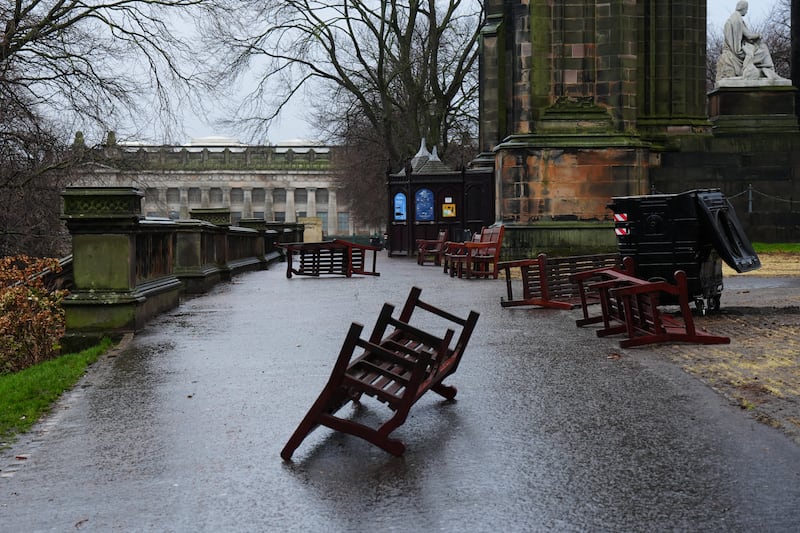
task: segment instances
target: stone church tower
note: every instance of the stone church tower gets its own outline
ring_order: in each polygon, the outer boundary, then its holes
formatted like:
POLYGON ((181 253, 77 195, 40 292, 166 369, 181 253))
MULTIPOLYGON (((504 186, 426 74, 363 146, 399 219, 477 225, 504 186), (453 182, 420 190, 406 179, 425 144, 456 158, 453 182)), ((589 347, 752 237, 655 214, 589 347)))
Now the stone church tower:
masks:
POLYGON ((694 0, 485 0, 486 18, 482 29, 480 146, 494 161, 497 185, 497 217, 509 224, 528 224, 544 221, 603 221, 612 216, 605 206, 612 196, 648 193, 649 167, 658 160, 653 151, 680 145, 682 138, 710 134, 711 126, 706 113, 706 2, 694 0))

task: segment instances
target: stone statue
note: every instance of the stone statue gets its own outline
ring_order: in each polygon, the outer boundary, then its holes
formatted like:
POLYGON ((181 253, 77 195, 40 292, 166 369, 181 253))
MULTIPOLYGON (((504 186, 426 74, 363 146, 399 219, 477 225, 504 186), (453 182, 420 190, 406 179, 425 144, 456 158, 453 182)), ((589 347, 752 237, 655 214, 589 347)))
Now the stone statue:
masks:
POLYGON ((718 60, 716 77, 718 85, 721 79, 735 78, 745 80, 785 80, 775 72, 773 62, 767 46, 763 42, 760 35, 749 30, 743 18, 748 10, 748 2, 743 0, 736 3, 736 8, 724 25, 724 45, 718 60))

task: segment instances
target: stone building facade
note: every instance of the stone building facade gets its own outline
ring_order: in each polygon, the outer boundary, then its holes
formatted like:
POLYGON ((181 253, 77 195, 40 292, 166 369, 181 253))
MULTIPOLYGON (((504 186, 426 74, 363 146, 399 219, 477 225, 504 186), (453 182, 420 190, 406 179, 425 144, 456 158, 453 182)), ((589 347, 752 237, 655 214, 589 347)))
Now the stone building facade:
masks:
POLYGON ((105 146, 99 149, 76 185, 135 187, 145 191, 143 211, 146 215, 179 219, 191 219, 191 210, 199 208, 230 208, 232 223, 236 224, 240 219, 263 219, 267 221, 294 222, 307 217, 319 218, 325 235, 351 235, 357 231, 348 207, 339 201, 330 163, 331 147, 297 142, 290 142, 272 146, 244 145, 232 139, 216 137, 196 139, 185 145, 168 146, 115 143, 112 136, 105 146))
MULTIPOLYGON (((719 188, 733 202, 753 240, 795 242, 800 225, 797 199, 800 194, 800 129, 797 111, 800 66, 793 72, 791 85, 777 85, 768 80, 742 86, 720 86, 706 93, 706 2, 686 0, 487 0, 481 36, 480 79, 480 163, 495 169, 497 218, 518 231, 506 231, 507 239, 543 223, 576 221, 584 226, 609 223, 613 213, 606 207, 611 197, 647 194, 651 192, 677 193, 696 188, 719 188), (752 189, 758 194, 753 202, 746 201, 752 189)), ((800 55, 798 43, 793 44, 793 57, 800 55)), ((800 16, 794 1, 793 22, 800 16)))

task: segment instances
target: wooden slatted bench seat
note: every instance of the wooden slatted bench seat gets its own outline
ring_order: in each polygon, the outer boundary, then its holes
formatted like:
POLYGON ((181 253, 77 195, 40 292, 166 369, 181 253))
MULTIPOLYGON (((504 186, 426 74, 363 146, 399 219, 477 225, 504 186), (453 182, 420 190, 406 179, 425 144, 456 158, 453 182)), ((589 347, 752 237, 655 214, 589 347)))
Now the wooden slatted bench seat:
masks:
POLYGON ((455 372, 479 317, 477 312, 471 311, 466 318, 460 318, 419 299, 422 290, 414 286, 398 318, 393 317, 394 306, 385 303, 369 339, 361 338, 363 325, 352 323, 328 382, 281 452, 281 457, 288 461, 307 435, 320 425, 364 439, 393 455, 400 456, 406 451, 404 443, 388 435, 405 422, 410 409, 429 389, 451 401, 458 391, 453 387, 443 384, 443 380, 455 372), (376 428, 358 421, 337 416, 337 412, 350 401, 358 403, 362 395, 370 396, 385 404, 394 414, 376 428), (411 325, 412 317, 418 309, 433 315, 424 319, 437 317, 449 326, 442 335, 436 335, 411 325))
POLYGON ((380 276, 376 269, 377 252, 382 248, 378 246, 362 245, 339 239, 327 240, 329 241, 284 243, 279 245, 286 251, 287 270, 286 275, 288 279, 295 275, 313 276, 317 277, 321 275, 343 275, 350 278, 353 274, 380 276), (368 252, 372 252, 371 268, 369 264, 368 252))
MULTIPOLYGON (((507 299, 501 299, 501 306, 508 307, 534 305, 547 308, 564 309, 571 309, 582 305, 581 291, 579 285, 569 278, 577 273, 604 268, 619 267, 621 263, 620 255, 616 253, 573 256, 551 257, 543 253, 536 258, 500 262, 497 267, 504 272, 507 286, 507 299), (513 293, 512 273, 513 269, 519 269, 522 282, 522 297, 515 300, 513 293)), ((590 301, 598 301, 590 295, 590 301)))
POLYGON ((622 333, 628 337, 620 341, 620 346, 624 348, 656 343, 673 342, 682 342, 702 344, 726 344, 731 341, 728 337, 713 335, 703 331, 698 331, 695 326, 688 300, 688 285, 686 273, 680 270, 675 273, 676 285, 663 281, 647 281, 639 279, 622 270, 612 269, 600 270, 597 274, 606 278, 601 281, 592 281, 586 285, 586 290, 596 292, 600 300, 601 308, 601 320, 584 318, 576 322, 579 326, 602 321, 603 325, 597 332, 598 337, 622 333), (677 298, 678 310, 674 315, 660 310, 660 299, 667 295, 673 301, 677 298))

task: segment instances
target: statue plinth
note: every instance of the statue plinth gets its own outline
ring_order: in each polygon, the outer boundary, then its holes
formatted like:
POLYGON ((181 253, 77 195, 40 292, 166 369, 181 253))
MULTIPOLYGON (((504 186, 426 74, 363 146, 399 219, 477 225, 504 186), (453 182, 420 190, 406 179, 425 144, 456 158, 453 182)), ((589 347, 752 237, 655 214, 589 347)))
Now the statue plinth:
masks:
POLYGON ((715 89, 708 94, 709 116, 714 134, 765 133, 795 133, 799 131, 795 102, 797 89, 791 85, 791 80, 748 80, 740 78, 727 78, 718 81, 715 89))

